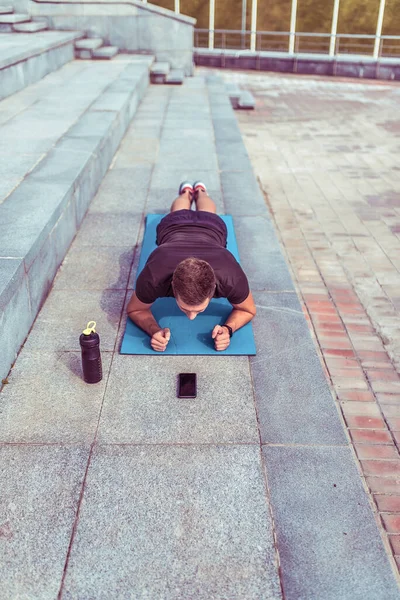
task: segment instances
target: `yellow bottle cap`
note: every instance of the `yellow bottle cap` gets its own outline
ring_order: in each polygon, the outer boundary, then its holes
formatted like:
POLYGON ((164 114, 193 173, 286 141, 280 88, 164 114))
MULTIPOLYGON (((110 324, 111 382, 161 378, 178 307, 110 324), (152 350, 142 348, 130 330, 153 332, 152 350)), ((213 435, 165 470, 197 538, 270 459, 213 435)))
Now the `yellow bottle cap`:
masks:
POLYGON ((96 322, 94 321, 90 321, 89 323, 88 321, 87 327, 83 332, 84 335, 89 335, 93 332, 94 333, 96 333, 95 329, 96 327, 96 322))

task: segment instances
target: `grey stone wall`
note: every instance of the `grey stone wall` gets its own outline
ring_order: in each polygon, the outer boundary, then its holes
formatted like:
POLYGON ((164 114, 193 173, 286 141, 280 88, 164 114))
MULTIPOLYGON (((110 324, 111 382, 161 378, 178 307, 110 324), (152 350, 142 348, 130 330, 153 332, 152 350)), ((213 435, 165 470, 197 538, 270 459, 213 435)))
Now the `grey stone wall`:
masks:
MULTIPOLYGON (((133 0, 129 3, 123 4, 110 0, 109 2, 83 2, 76 5, 67 1, 49 3, 29 1, 29 12, 34 18, 46 16, 52 29, 73 30, 83 30, 91 37, 100 36, 109 44, 118 46, 121 51, 132 52, 142 52, 154 54, 157 61, 168 61, 173 68, 182 68, 187 76, 193 74, 193 35, 195 19, 182 15, 178 15, 171 11, 133 0)), ((27 0, 13 0, 23 2, 27 0)))
POLYGON ((326 55, 312 55, 300 54, 290 55, 286 53, 270 52, 259 52, 198 48, 194 49, 194 61, 196 65, 219 68, 252 70, 313 75, 325 75, 366 79, 400 80, 400 58, 380 58, 378 62, 369 56, 361 57, 351 55, 345 56, 330 57, 326 55))

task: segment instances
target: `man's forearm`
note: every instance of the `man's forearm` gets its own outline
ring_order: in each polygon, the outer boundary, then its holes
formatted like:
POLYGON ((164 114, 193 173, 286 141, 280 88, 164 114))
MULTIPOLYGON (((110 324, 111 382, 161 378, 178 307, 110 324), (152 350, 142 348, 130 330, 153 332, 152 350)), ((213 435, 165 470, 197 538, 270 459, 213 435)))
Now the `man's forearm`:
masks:
POLYGON ((134 311, 128 312, 128 315, 135 324, 143 330, 151 337, 158 331, 161 329, 150 310, 144 310, 140 311, 134 311))
POLYGON ((239 329, 251 321, 254 315, 246 311, 237 309, 233 309, 229 316, 224 322, 231 327, 233 332, 239 329))

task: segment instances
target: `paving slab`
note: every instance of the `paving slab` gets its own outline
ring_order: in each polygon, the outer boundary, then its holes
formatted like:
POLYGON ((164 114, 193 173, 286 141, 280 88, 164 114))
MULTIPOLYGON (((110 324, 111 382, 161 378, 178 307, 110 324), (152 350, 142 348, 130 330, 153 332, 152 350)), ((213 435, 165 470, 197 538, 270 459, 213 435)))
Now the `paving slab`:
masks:
MULTIPOLYGON (((273 225, 267 216, 234 216, 235 231, 240 251, 241 263, 249 280, 250 286, 253 291, 290 291, 294 290, 292 279, 279 245, 273 225)), ((229 203, 226 210, 229 212, 229 203)))
POLYGON ((210 123, 209 115, 199 115, 193 119, 188 113, 186 116, 186 120, 184 120, 185 115, 181 113, 177 112, 172 114, 165 119, 163 123, 163 129, 168 133, 172 129, 178 128, 183 129, 185 128, 184 124, 190 120, 195 126, 203 128, 208 131, 212 133, 212 127, 210 123))
POLYGON ((172 203, 178 196, 178 186, 168 188, 161 188, 150 189, 148 196, 146 207, 149 213, 167 214, 170 208, 172 203))
POLYGON ((185 80, 185 85, 180 89, 172 89, 170 92, 170 101, 167 110, 176 108, 178 104, 181 104, 183 111, 188 111, 189 107, 187 103, 188 101, 192 105, 194 110, 200 109, 201 110, 208 110, 209 102, 208 91, 205 83, 201 79, 197 80, 197 88, 191 87, 190 83, 194 83, 194 79, 189 78, 185 80))
POLYGON ((248 360, 240 357, 171 357, 155 356, 150 362, 145 356, 121 356, 114 359, 100 425, 99 440, 103 443, 247 443, 258 443, 258 433, 248 360), (179 372, 196 372, 198 385, 197 399, 192 400, 177 399, 177 378, 179 372))
POLYGON ((135 127, 134 132, 135 139, 159 138, 161 134, 162 128, 162 121, 155 119, 148 119, 147 122, 140 121, 135 123, 135 127))
POLYGON ((170 101, 166 109, 166 113, 167 115, 172 112, 177 112, 180 106, 182 111, 186 113, 191 113, 190 108, 192 108, 192 112, 198 115, 210 114, 210 108, 207 89, 203 84, 202 89, 188 89, 186 85, 179 89, 171 89, 170 101))
POLYGON ((203 127, 201 123, 197 122, 195 123, 189 122, 185 124, 185 128, 168 128, 168 131, 166 131, 167 138, 170 140, 178 140, 181 144, 181 148, 184 148, 192 143, 193 139, 197 139, 200 144, 203 140, 207 143, 212 135, 213 137, 213 131, 212 127, 203 127))
MULTIPOLYGON (((215 110, 212 110, 212 114, 214 123, 214 128, 216 140, 226 142, 226 144, 233 143, 238 143, 242 142, 241 134, 234 115, 230 118, 225 116, 220 118, 218 114, 215 110)), ((226 115, 226 110, 223 106, 223 115, 226 115)))
POLYGON ((98 213, 119 213, 143 211, 144 206, 146 202, 152 169, 152 164, 131 164, 125 156, 120 162, 120 151, 116 155, 111 169, 109 170, 89 208, 89 213, 93 212, 98 213))
POLYGON ((190 128, 181 127, 182 134, 186 134, 187 130, 188 129, 193 132, 193 137, 189 140, 183 141, 177 137, 171 137, 169 131, 164 131, 160 142, 160 153, 162 152, 171 153, 175 155, 182 155, 187 152, 190 154, 198 154, 204 151, 216 155, 215 142, 211 128, 203 128, 200 124, 193 122, 190 128))
POLYGON ((155 112, 147 113, 136 120, 127 137, 127 139, 134 137, 138 139, 141 134, 142 138, 144 133, 150 134, 146 137, 155 137, 159 138, 163 124, 163 114, 164 110, 163 106, 157 103, 158 108, 155 112))
POLYGON ((179 102, 175 103, 171 100, 165 113, 165 122, 179 119, 180 115, 186 117, 195 123, 202 120, 207 121, 207 125, 209 125, 210 111, 207 100, 206 93, 202 94, 199 94, 198 103, 192 102, 192 95, 187 96, 188 107, 184 106, 185 99, 184 97, 180 98, 179 102))
POLYGON ((32 110, 29 113, 23 114, 14 120, 2 126, 2 147, 6 143, 10 144, 14 140, 18 148, 25 144, 25 151, 28 147, 31 152, 35 152, 35 143, 40 144, 40 147, 49 150, 54 144, 68 129, 71 124, 72 124, 68 114, 59 115, 58 118, 52 115, 43 123, 40 113, 32 110), (31 145, 26 145, 32 141, 31 145))
POLYGON ((5 598, 38 598, 49 600, 56 598, 60 587, 83 479, 89 454, 89 447, 76 447, 9 445, 0 444, 0 487, 2 491, 2 501, 0 509, 1 554, 2 558, 0 565, 0 597, 5 598))
POLYGON ((250 359, 262 443, 297 444, 346 444, 347 442, 335 405, 312 340, 302 311, 295 293, 278 293, 256 292, 254 295, 257 308, 257 315, 254 322, 254 329, 257 351, 257 356, 250 359))
MULTIPOLYGON (((91 444, 95 435, 111 360, 111 353, 102 352, 103 378, 98 384, 88 385, 83 381, 80 352, 34 352, 22 350, 8 378, 9 383, 2 388, 0 408, 0 442, 17 443, 74 443, 91 444)), ((53 334, 58 334, 59 328, 53 334)))
MULTIPOLYGON (((43 185, 54 182, 61 186, 64 185, 66 190, 73 189, 74 185, 78 186, 81 180, 81 176, 89 165, 93 158, 93 153, 85 149, 78 139, 67 138, 66 140, 60 140, 59 144, 46 155, 31 174, 28 181, 25 185, 31 184, 34 185, 38 183, 43 185)), ((91 150, 96 150, 95 142, 97 142, 96 137, 91 150)))
POLYGON ((221 172, 221 183, 226 207, 228 212, 235 216, 250 216, 265 215, 267 211, 265 202, 257 181, 252 172, 251 174, 247 171, 244 173, 230 170, 221 172))
POLYGON ((87 111, 79 120, 79 121, 70 127, 67 133, 68 138, 101 138, 107 133, 115 120, 115 116, 112 112, 104 111, 87 111))
POLYGON ((107 111, 119 111, 123 109, 126 105, 128 100, 126 93, 122 92, 107 91, 99 98, 94 102, 91 108, 94 110, 107 111))
POLYGON ((27 172, 34 168, 44 156, 44 153, 39 151, 35 153, 30 152, 25 152, 11 158, 11 160, 6 160, 7 154, 5 150, 0 153, 0 174, 1 178, 0 189, 0 205, 4 200, 22 181, 27 172))
POLYGON ((372 510, 357 471, 350 448, 314 447, 283 447, 265 446, 263 450, 266 465, 271 504, 278 542, 284 598, 288 600, 309 599, 340 600, 398 600, 399 591, 385 552, 372 510))
POLYGON ((230 142, 228 143, 224 140, 220 140, 216 139, 216 147, 220 171, 252 171, 252 166, 247 152, 242 142, 230 142))
MULTIPOLYGON (((191 173, 190 179, 195 180, 197 171, 198 172, 208 173, 208 180, 211 181, 211 185, 215 186, 216 182, 213 173, 217 172, 218 168, 216 155, 202 151, 197 154, 193 152, 177 154, 169 154, 167 159, 163 163, 163 169, 165 170, 169 168, 175 171, 180 167, 184 172, 191 173)), ((159 178, 159 173, 157 169, 156 173, 156 177, 159 178)), ((159 185, 159 179, 156 180, 156 185, 159 185)), ((168 183, 170 184, 171 180, 169 178, 168 183)))
POLYGON ((98 247, 111 247, 115 246, 120 247, 124 246, 131 248, 135 245, 142 220, 142 212, 99 213, 92 211, 86 217, 74 241, 74 248, 84 249, 89 247, 93 250, 98 247))
POLYGON ((79 523, 65 581, 63 598, 103 598, 105 589, 108 597, 165 598, 238 598, 280 600, 281 595, 271 523, 265 499, 265 490, 258 448, 238 446, 144 447, 114 446, 99 447, 95 451, 89 471, 79 523))
POLYGON ((97 330, 100 336, 100 346, 101 350, 110 352, 114 350, 122 309, 126 294, 125 290, 106 290, 102 291, 86 290, 54 290, 49 297, 41 310, 29 335, 24 345, 25 350, 31 352, 43 352, 80 351, 79 336, 89 321, 95 320, 97 324, 97 330), (62 335, 54 335, 60 329, 60 318, 62 322, 62 335))
POLYGON ((213 189, 217 189, 220 187, 220 183, 218 173, 214 170, 210 170, 196 169, 194 165, 189 168, 182 167, 180 168, 173 168, 165 166, 163 163, 158 162, 154 170, 151 185, 151 189, 164 188, 175 188, 182 181, 187 180, 191 181, 197 179, 205 182, 208 188, 213 189))
MULTIPOLYGON (((163 96, 158 94, 156 97, 152 97, 147 96, 148 100, 140 105, 138 108, 136 115, 139 118, 135 125, 139 127, 141 119, 153 119, 164 115, 164 112, 168 105, 169 101, 169 94, 170 90, 161 88, 153 88, 159 91, 163 92, 163 96)), ((132 134, 133 129, 127 133, 126 139, 129 139, 132 134)))
MULTIPOLYGON (((148 213, 153 213, 166 214, 169 210, 172 203, 178 195, 178 190, 176 186, 172 188, 160 188, 150 189, 146 206, 148 213)), ((212 189, 207 186, 208 195, 215 201, 217 208, 217 212, 220 214, 225 214, 222 194, 220 189, 212 189)), ((197 174, 197 171, 193 172, 197 174)))
POLYGON ((73 245, 60 268, 54 281, 53 290, 85 290, 126 289, 134 250, 128 247, 81 247, 73 245))
POLYGON ((193 161, 197 158, 199 162, 199 169, 210 170, 217 169, 217 158, 214 139, 210 133, 206 138, 199 139, 195 137, 188 143, 183 146, 182 140, 172 139, 166 134, 161 138, 159 149, 160 156, 162 156, 164 165, 164 156, 168 166, 174 167, 171 163, 175 163, 175 167, 179 166, 179 159, 182 161, 189 160, 193 161), (203 166, 206 161, 210 161, 211 165, 203 166))
MULTIPOLYGON (((113 162, 113 169, 124 168, 133 168, 142 164, 140 163, 152 163, 156 162, 159 150, 159 141, 158 137, 144 139, 125 139, 119 149, 113 162)), ((135 182, 135 193, 136 191, 136 180, 135 182)))

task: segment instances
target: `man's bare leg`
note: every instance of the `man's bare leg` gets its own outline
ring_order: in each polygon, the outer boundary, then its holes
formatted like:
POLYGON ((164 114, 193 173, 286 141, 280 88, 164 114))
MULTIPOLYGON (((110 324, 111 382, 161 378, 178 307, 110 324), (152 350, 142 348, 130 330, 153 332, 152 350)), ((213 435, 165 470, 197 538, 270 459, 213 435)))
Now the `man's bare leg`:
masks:
POLYGON ((198 189, 195 194, 196 210, 201 211, 205 211, 213 213, 216 213, 216 207, 215 203, 208 195, 206 191, 198 189))
POLYGON ((170 211, 171 212, 172 212, 185 209, 190 210, 193 198, 191 193, 188 189, 180 195, 175 199, 171 206, 170 211))

